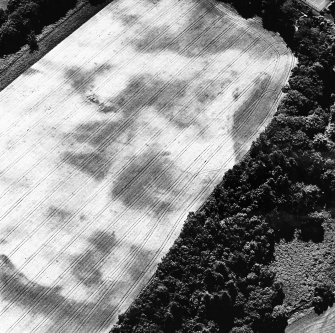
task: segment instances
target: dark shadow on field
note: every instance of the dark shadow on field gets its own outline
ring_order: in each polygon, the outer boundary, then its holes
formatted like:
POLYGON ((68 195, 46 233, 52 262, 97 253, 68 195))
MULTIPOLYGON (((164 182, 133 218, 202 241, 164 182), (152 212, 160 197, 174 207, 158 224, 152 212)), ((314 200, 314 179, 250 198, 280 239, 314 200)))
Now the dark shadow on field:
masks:
POLYGON ((39 70, 35 69, 32 67, 28 68, 23 74, 23 75, 27 75, 28 76, 36 74, 40 72, 39 70))
POLYGON ((128 132, 131 126, 133 125, 132 122, 127 125, 120 122, 98 121, 85 123, 77 127, 71 134, 71 138, 80 146, 85 147, 83 151, 78 152, 74 151, 67 151, 62 154, 62 160, 68 164, 98 181, 103 180, 107 175, 112 164, 112 154, 108 151, 110 146, 113 142, 123 132, 119 130, 123 127, 123 131, 128 132))
POLYGON ((47 221, 49 227, 51 231, 60 230, 63 232, 72 232, 74 226, 78 226, 82 222, 86 220, 85 214, 81 214, 78 216, 75 215, 74 212, 66 208, 57 207, 57 205, 51 205, 46 211, 45 217, 47 221))
POLYGON ((6 256, 2 255, 0 258, 0 277, 1 297, 5 300, 15 304, 17 306, 36 315, 43 315, 52 322, 49 332, 57 332, 62 331, 67 332, 72 331, 75 326, 81 326, 84 321, 86 326, 82 328, 81 332, 88 332, 93 330, 99 331, 108 327, 112 318, 112 314, 117 304, 113 304, 112 293, 117 291, 120 286, 116 284, 113 289, 105 293, 104 297, 97 303, 93 303, 79 302, 68 299, 62 295, 60 287, 50 288, 33 282, 28 279, 22 274, 16 268, 6 256))
POLYGON ((97 68, 87 71, 75 66, 70 68, 65 71, 65 77, 69 82, 74 90, 80 94, 85 94, 92 86, 95 80, 98 76, 103 74, 111 69, 111 65, 105 64, 97 68))
POLYGON ((30 280, 16 268, 7 256, 0 255, 0 295, 2 299, 11 303, 23 309, 27 313, 31 315, 44 316, 47 321, 45 324, 49 325, 48 332, 75 332, 78 328, 82 332, 99 332, 106 329, 111 325, 119 299, 141 276, 153 258, 154 253, 136 245, 126 244, 132 257, 130 262, 129 269, 125 272, 125 276, 121 281, 103 280, 92 262, 92 256, 88 254, 95 251, 103 257, 112 251, 116 240, 115 235, 104 232, 98 232, 88 240, 91 245, 91 249, 83 253, 85 259, 75 268, 82 269, 81 274, 87 274, 92 276, 86 278, 84 285, 93 291, 97 291, 98 301, 94 302, 85 302, 75 301, 62 295, 62 287, 49 287, 41 285, 30 280), (94 276, 96 284, 91 284, 94 276), (92 273, 88 273, 91 268, 92 273))
POLYGON ((87 287, 97 286, 103 282, 101 268, 103 262, 111 253, 116 242, 116 238, 114 233, 110 233, 101 231, 99 231, 89 238, 88 242, 88 246, 86 250, 78 255, 72 258, 71 272, 78 282, 83 284, 87 287))
MULTIPOLYGON (((198 130, 201 136, 205 133, 203 120, 206 114, 203 112, 209 103, 213 102, 225 85, 229 83, 229 77, 224 83, 213 80, 200 81, 196 87, 190 87, 190 80, 173 79, 169 81, 159 79, 151 75, 132 76, 125 88, 116 96, 105 101, 100 101, 96 95, 90 99, 97 107, 97 111, 106 114, 106 120, 93 121, 81 124, 74 129, 72 133, 66 134, 66 140, 74 141, 80 152, 69 150, 63 153, 62 157, 63 161, 98 181, 103 180, 108 174, 113 164, 114 156, 113 144, 120 139, 124 143, 130 143, 134 137, 140 135, 136 132, 142 127, 141 118, 142 113, 149 107, 152 112, 156 112, 158 117, 162 117, 173 126, 180 130, 186 130, 192 126, 198 130)), ((142 198, 148 201, 148 205, 152 206, 152 201, 148 198, 142 198)), ((123 201, 128 205, 129 199, 124 197, 123 201)), ((119 193, 119 184, 115 191, 119 193)), ((87 89, 81 86, 77 89, 87 89)))
POLYGON ((128 28, 134 25, 135 24, 140 24, 140 16, 138 15, 130 14, 126 13, 126 11, 121 12, 123 13, 119 13, 118 17, 122 22, 128 28))
MULTIPOLYGON (((132 78, 125 89, 106 103, 104 103, 106 109, 100 110, 106 113, 112 112, 117 114, 121 113, 123 116, 122 124, 124 124, 124 119, 131 120, 134 113, 139 114, 139 111, 147 107, 153 108, 159 116, 163 117, 173 125, 180 129, 184 129, 196 124, 195 116, 203 111, 206 104, 210 103, 216 98, 220 91, 217 86, 218 82, 214 80, 209 80, 205 82, 200 81, 196 91, 190 92, 190 83, 191 79, 185 80, 176 79, 168 81, 158 79, 151 75, 144 75, 132 78), (192 99, 196 96, 196 101, 192 99)), ((201 75, 201 72, 196 75, 201 75)))
POLYGON ((189 15, 189 19, 183 26, 183 33, 172 33, 168 26, 153 27, 146 29, 146 33, 140 36, 132 42, 134 46, 139 52, 150 53, 157 53, 163 51, 168 51, 176 53, 186 57, 193 57, 198 56, 200 52, 205 56, 224 52, 231 48, 231 41, 227 32, 234 31, 234 36, 238 35, 236 30, 240 29, 241 36, 245 30, 236 26, 228 27, 232 23, 232 19, 215 9, 205 1, 197 6, 193 11, 193 15, 189 15))
POLYGON ((135 259, 130 267, 129 272, 130 277, 132 281, 135 281, 140 278, 142 274, 146 271, 147 267, 150 263, 154 255, 154 251, 147 250, 137 245, 131 245, 130 247, 131 251, 135 253, 135 259))
MULTIPOLYGON (((262 124, 268 115, 267 110, 268 105, 264 105, 264 103, 256 104, 266 91, 268 83, 271 78, 269 74, 263 73, 258 77, 251 83, 252 87, 253 87, 244 102, 235 112, 233 118, 232 137, 234 141, 234 145, 235 157, 237 161, 242 157, 249 148, 243 146, 246 142, 247 139, 254 135, 255 129, 254 124, 262 124)), ((235 90, 233 94, 234 101, 237 101, 240 97, 241 91, 235 90)))
POLYGON ((65 220, 69 218, 72 214, 71 212, 62 208, 57 207, 53 206, 52 205, 49 209, 48 214, 49 216, 53 216, 55 218, 59 220, 65 220))
POLYGON ((62 229, 67 223, 71 218, 73 215, 71 211, 61 208, 54 206, 50 206, 48 210, 47 211, 47 218, 51 225, 53 229, 62 229))
MULTIPOLYGON (((72 134, 72 136, 78 144, 79 143, 88 144, 92 147, 102 152, 111 141, 112 138, 117 138, 118 135, 121 134, 118 130, 120 130, 120 126, 125 123, 117 121, 114 122, 106 120, 107 121, 93 121, 81 124, 75 130, 72 134)), ((130 129, 128 125, 123 129, 126 131, 130 129)))
MULTIPOLYGON (((188 81, 176 79, 169 81, 158 79, 150 75, 144 75, 132 78, 129 82, 126 88, 115 97, 109 100, 106 104, 106 110, 100 110, 106 113, 111 112, 118 113, 122 113, 124 119, 128 119, 132 117, 134 113, 146 107, 154 107, 160 115, 167 117, 168 119, 172 119, 180 106, 178 104, 185 96, 188 86, 188 81)), ((177 114, 177 118, 182 116, 177 114)))
POLYGON ((63 155, 63 159, 69 164, 73 166, 79 170, 87 174, 97 180, 103 180, 108 173, 111 163, 111 162, 108 158, 104 152, 77 153, 68 152, 63 155))
POLYGON ((124 205, 130 208, 142 211, 149 210, 157 215, 169 210, 173 209, 173 203, 174 195, 177 189, 175 184, 176 178, 175 174, 177 169, 173 162, 167 155, 163 154, 160 150, 152 149, 136 157, 121 173, 113 183, 111 191, 111 198, 121 200, 124 205))
POLYGON ((125 143, 130 142, 137 133, 141 120, 141 112, 147 108, 151 108, 156 112, 159 117, 163 117, 174 126, 180 129, 185 129, 191 126, 197 126, 197 121, 195 117, 202 112, 206 104, 214 99, 217 96, 207 89, 203 93, 197 92, 198 99, 195 106, 186 96, 188 87, 188 80, 173 80, 168 82, 157 79, 149 75, 144 75, 130 80, 126 88, 115 97, 103 103, 98 102, 100 112, 106 113, 113 113, 117 115, 114 121, 109 119, 84 123, 76 127, 73 132, 65 136, 66 140, 74 141, 78 147, 84 147, 79 152, 68 150, 62 154, 63 161, 99 181, 106 177, 113 163, 113 152, 111 146, 121 137, 125 143))

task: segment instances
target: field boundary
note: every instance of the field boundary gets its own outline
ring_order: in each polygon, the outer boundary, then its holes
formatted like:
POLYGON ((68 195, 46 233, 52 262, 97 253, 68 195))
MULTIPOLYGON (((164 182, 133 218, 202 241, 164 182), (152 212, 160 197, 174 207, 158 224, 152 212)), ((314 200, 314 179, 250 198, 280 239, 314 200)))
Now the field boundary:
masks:
MULTIPOLYGON (((142 1, 134 0, 129 4, 111 3, 69 37, 72 40, 62 42, 29 71, 14 82, 3 93, 2 106, 5 121, 2 133, 10 133, 9 157, 3 166, 10 171, 10 165, 22 165, 19 171, 20 179, 31 179, 31 185, 14 193, 14 200, 4 199, 3 215, 11 224, 10 214, 21 214, 17 228, 35 214, 42 217, 31 224, 33 232, 22 233, 22 242, 17 238, 5 255, 10 257, 28 241, 40 232, 42 244, 34 241, 34 252, 19 259, 8 275, 8 280, 22 284, 25 280, 18 274, 24 268, 30 281, 47 279, 48 289, 39 289, 38 299, 43 301, 49 290, 56 290, 57 302, 50 301, 35 329, 46 323, 46 319, 57 317, 56 328, 94 325, 104 327, 134 299, 133 295, 141 291, 146 279, 156 271, 156 261, 168 250, 179 233, 188 212, 198 209, 211 191, 210 187, 222 179, 224 167, 234 162, 236 155, 254 140, 255 128, 263 127, 263 119, 271 109, 267 106, 259 111, 262 116, 254 127, 247 122, 262 96, 268 94, 267 103, 278 103, 271 93, 281 94, 284 74, 279 73, 274 82, 275 90, 269 84, 282 59, 287 62, 287 49, 274 33, 270 35, 262 29, 257 20, 243 21, 229 11, 224 19, 210 7, 209 23, 199 20, 209 7, 206 0, 197 0, 179 8, 176 0, 168 2, 150 15, 145 16, 155 6, 148 0, 148 7, 133 8, 142 1), (122 261, 113 263, 105 275, 99 273, 108 263, 109 249, 95 257, 82 274, 73 274, 78 264, 84 262, 100 245, 101 240, 105 243, 112 242, 115 253, 125 257, 122 261), (168 49, 165 42, 174 47, 174 39, 183 41, 175 48, 180 51, 167 59, 173 64, 183 54, 183 61, 170 71, 162 74, 167 60, 158 57, 168 49), (161 121, 161 115, 176 105, 164 104, 166 94, 180 100, 177 111, 186 108, 187 122, 177 116, 182 112, 166 113, 169 124, 161 121), (197 106, 214 101, 226 88, 230 95, 218 103, 207 118, 202 118, 197 106), (51 282, 45 272, 59 266, 57 259, 66 252, 69 256, 65 268, 51 282), (57 239, 62 252, 57 252, 37 271, 33 260, 44 257, 43 251, 47 248, 58 248, 57 239), (113 296, 112 308, 108 308, 108 318, 95 321, 96 311, 106 299, 113 296), (97 284, 82 304, 82 298, 71 298, 72 295, 81 295, 89 289, 82 284, 98 272, 97 284), (259 97, 239 101, 238 119, 219 116, 225 111, 235 112, 234 104, 240 95, 259 97), (106 181, 89 189, 92 180, 101 180, 98 173, 115 166, 106 181), (164 34, 176 20, 189 18, 186 25, 181 25, 167 38, 164 34), (146 56, 134 65, 124 79, 124 70, 140 53, 146 56), (204 187, 200 193, 193 181, 203 170, 209 174, 199 178, 204 187), (179 129, 174 135, 160 136, 171 124, 179 129), (108 200, 96 208, 89 205, 104 194, 108 200), (157 227, 163 219, 168 219, 170 206, 175 210, 167 226, 157 227), (68 299, 77 300, 70 308, 76 310, 58 318, 68 306, 68 299), (136 123, 137 115, 144 107, 148 111, 143 121, 136 123), (51 220, 58 216, 56 210, 66 212, 61 224, 51 220), (44 143, 27 162, 23 160, 39 143, 44 143), (221 119, 229 119, 228 123, 211 130, 212 125, 221 119), (79 119, 74 110, 92 111, 79 119), (85 124, 95 126, 88 126, 82 141, 78 135, 85 124), (46 192, 36 201, 33 194, 41 192, 44 183, 46 192), (226 157, 209 164, 219 151, 226 157), (106 102, 110 115, 99 114, 106 102), (203 95, 212 87, 217 89, 213 96, 203 95), (178 161, 175 174, 170 176, 169 169, 174 167, 174 161, 178 161), (189 126, 194 124, 195 130, 182 136, 189 126), (165 88, 160 104, 153 103, 165 88), (206 54, 196 66, 190 65, 202 55, 206 54), (190 87, 192 94, 183 94, 184 87, 190 87), (219 85, 215 85, 221 72, 225 72, 219 85), (166 24, 154 24, 161 16, 166 24), (103 14, 115 5, 115 12, 110 11, 109 16, 103 14), (76 247, 85 241, 85 246, 78 252, 76 247), (116 26, 112 33, 108 27, 111 22, 116 26), (57 285, 64 286, 62 294, 58 293, 57 285), (52 230, 39 229, 48 223, 52 230), (158 35, 144 34, 158 29, 158 35), (143 138, 137 142, 137 133, 143 133, 143 138), (57 156, 48 158, 60 146, 57 156), (256 67, 248 66, 257 57, 256 67), (241 77, 246 79, 241 86, 237 85, 241 77), (113 86, 120 88, 121 93, 112 91, 113 86), (33 136, 31 140, 21 140, 26 135, 33 136), (160 192, 158 197, 150 195, 152 191, 160 192), (144 229, 141 225, 147 217, 148 222, 144 229), (81 178, 83 171, 91 178, 81 178), (149 68, 148 76, 143 78, 143 73, 149 68), (124 148, 135 147, 125 154, 124 148), (144 180, 134 181, 135 170, 138 178, 144 180), (258 60, 261 50, 264 62, 258 60), (122 78, 117 81, 117 73, 122 73, 122 78), (103 293, 106 297, 101 300, 97 296, 103 293), (231 56, 225 65, 226 53, 231 56), (205 121, 196 126, 198 118, 205 121), (197 81, 200 72, 205 77, 197 81), (117 202, 114 210, 111 198, 117 202), (123 275, 127 283, 123 290, 123 275), (100 160, 94 152, 101 152, 100 160), (118 229, 116 241, 113 232, 118 229), (262 88, 252 89, 259 83, 262 88), (92 168, 89 161, 97 162, 92 168), (37 126, 47 119, 47 124, 37 126), (208 136, 201 136, 208 129, 208 136), (187 52, 189 44, 194 48, 187 52), (121 112, 113 112, 116 106, 121 112), (141 198, 149 202, 143 205, 141 198), (88 218, 83 222, 86 210, 88 218), (190 6, 197 8, 191 13, 190 6), (123 87, 115 82, 126 83, 123 87), (12 149, 17 142, 18 150, 12 149), (70 163, 72 153, 75 161, 70 163), (129 193, 133 198, 127 202, 129 193), (156 210, 161 212, 158 220, 156 210), (229 53, 234 44, 234 53, 229 53), (238 131, 235 141, 232 136, 238 131), (44 168, 43 160, 49 163, 44 168), (101 223, 110 216, 106 224, 101 223), (84 188, 90 190, 82 194, 84 188), (122 14, 119 21, 116 15, 122 14), (24 126, 11 126, 16 123, 24 126), (198 21, 203 23, 199 29, 198 21), (215 65, 207 67, 208 62, 215 65)), ((31 314, 39 310, 39 302, 27 306, 14 323, 9 322, 8 333, 23 323, 31 314)), ((4 307, 0 315, 15 309, 15 301, 4 307)), ((282 66, 286 79, 289 75, 288 66, 282 66)), ((6 192, 14 182, 10 178, 6 183, 6 192)), ((46 33, 46 40, 52 33, 52 26, 46 33)), ((28 293, 23 292, 18 297, 24 299, 28 293)), ((80 0, 80 5, 85 6, 86 0, 80 0)), ((8 283, 1 288, 6 291, 8 283)), ((17 295, 17 287, 12 296, 17 295)))
POLYGON ((43 57, 56 46, 70 35, 113 0, 107 0, 100 4, 94 5, 90 4, 87 0, 80 0, 74 9, 70 9, 66 15, 55 23, 45 27, 37 37, 39 48, 36 52, 30 52, 29 47, 26 45, 21 48, 18 52, 0 58, 0 92, 35 63, 43 57))
MULTIPOLYGON (((259 132, 259 127, 253 134, 252 143, 258 138, 259 134, 265 130, 266 126, 270 123, 269 118, 272 118, 276 112, 281 99, 285 96, 285 92, 281 92, 277 97, 276 102, 272 106, 271 111, 268 112, 268 114, 260 126, 261 130, 259 132)), ((219 3, 214 0, 202 0, 208 4, 222 15, 233 15, 229 11, 237 14, 235 8, 223 2, 219 2, 219 3), (223 8, 228 10, 228 12, 224 12, 223 8)), ((125 310, 117 314, 126 314, 133 305, 137 299, 141 298, 141 296, 154 282, 156 277, 157 267, 156 267, 152 275, 146 283, 142 285, 141 289, 137 294, 131 303, 125 309, 125 310)), ((219 184, 212 184, 213 189, 209 195, 205 198, 202 204, 198 208, 193 211, 189 211, 188 215, 191 213, 197 214, 201 214, 206 206, 213 195, 214 189, 219 184)), ((241 154, 236 162, 236 164, 238 163, 249 153, 250 147, 245 147, 248 145, 244 144, 240 149, 241 154)), ((290 76, 293 69, 297 64, 297 59, 293 56, 291 60, 289 72, 286 82, 288 81, 290 76)), ((136 284, 139 284, 139 279, 146 274, 147 270, 145 269, 138 280, 134 283, 131 291, 135 288, 136 284)), ((175 242, 179 240, 179 235, 175 240, 170 248, 160 261, 161 262, 164 257, 167 256, 171 248, 174 246, 175 242)), ((183 224, 184 226, 188 218, 187 216, 184 220, 183 224)), ((274 49, 276 48, 275 43, 271 44, 274 49)), ((257 25, 257 21, 258 17, 257 16, 254 20, 257 25)), ((272 33, 273 32, 263 29, 268 33, 272 33)), ((111 329, 115 326, 115 322, 110 328, 111 329)), ((125 302, 124 297, 121 302, 121 303, 125 302)), ((225 168, 223 166, 219 172, 225 168)), ((259 100, 255 102, 258 104, 259 100)), ((221 175, 224 176, 225 172, 221 175)), ((300 0, 304 2, 306 0, 300 0)))

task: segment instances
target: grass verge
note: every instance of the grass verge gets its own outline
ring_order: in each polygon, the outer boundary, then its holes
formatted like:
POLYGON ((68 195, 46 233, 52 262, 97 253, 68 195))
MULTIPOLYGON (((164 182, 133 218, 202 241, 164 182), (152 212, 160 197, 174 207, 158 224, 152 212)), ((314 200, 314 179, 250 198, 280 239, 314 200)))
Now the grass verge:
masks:
POLYGON ((31 52, 28 46, 26 45, 17 52, 13 54, 4 57, 0 59, 0 91, 2 90, 36 62, 67 37, 92 17, 110 2, 112 0, 107 0, 97 5, 92 5, 86 0, 80 0, 74 9, 70 10, 65 16, 55 23, 44 28, 41 34, 37 37, 39 46, 38 51, 31 52))

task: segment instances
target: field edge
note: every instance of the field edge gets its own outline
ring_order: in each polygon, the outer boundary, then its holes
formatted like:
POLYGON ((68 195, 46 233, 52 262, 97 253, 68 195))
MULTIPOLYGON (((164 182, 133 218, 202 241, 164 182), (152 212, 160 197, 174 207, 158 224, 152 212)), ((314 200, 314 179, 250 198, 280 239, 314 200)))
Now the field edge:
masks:
POLYGON ((0 59, 0 92, 4 89, 22 74, 75 31, 82 25, 95 15, 113 0, 106 0, 100 4, 93 5, 87 0, 79 0, 75 8, 68 11, 66 15, 55 23, 45 27, 41 33, 37 37, 39 47, 38 51, 30 52, 29 47, 26 45, 21 48, 18 52, 6 56, 0 59))

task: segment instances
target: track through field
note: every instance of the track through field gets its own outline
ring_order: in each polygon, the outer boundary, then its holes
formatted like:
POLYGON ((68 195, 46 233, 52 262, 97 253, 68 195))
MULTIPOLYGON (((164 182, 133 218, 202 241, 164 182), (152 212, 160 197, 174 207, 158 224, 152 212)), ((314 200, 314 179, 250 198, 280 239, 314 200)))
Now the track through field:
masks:
POLYGON ((188 212, 198 208, 220 180, 226 170, 234 165, 269 121, 277 106, 284 85, 296 60, 279 37, 263 30, 256 20, 244 20, 225 7, 207 1, 149 0, 117 0, 110 4, 38 62, 0 93, 0 229, 0 308, 1 332, 106 332, 150 279, 158 262, 177 238, 188 212))

